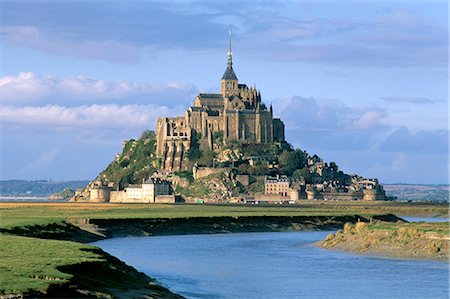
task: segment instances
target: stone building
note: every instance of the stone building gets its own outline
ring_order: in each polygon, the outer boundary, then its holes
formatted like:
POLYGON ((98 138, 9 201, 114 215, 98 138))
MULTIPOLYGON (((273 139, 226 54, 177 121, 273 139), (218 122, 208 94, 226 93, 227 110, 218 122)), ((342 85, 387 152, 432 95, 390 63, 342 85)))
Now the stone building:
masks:
POLYGON ((157 148, 157 154, 161 159, 161 170, 166 171, 173 171, 188 170, 189 165, 186 155, 193 143, 198 143, 201 149, 213 149, 213 141, 215 136, 221 136, 224 143, 231 141, 237 141, 245 143, 268 143, 284 141, 284 124, 280 119, 274 118, 272 106, 268 109, 262 102, 260 92, 255 87, 249 87, 245 84, 240 84, 233 68, 231 46, 231 41, 229 45, 227 66, 221 80, 221 93, 201 93, 197 95, 192 106, 186 111, 184 116, 168 118, 158 118, 156 126, 157 148))
POLYGON ((111 187, 102 185, 102 184, 96 182, 90 191, 89 201, 94 202, 128 203, 160 203, 175 202, 175 196, 171 194, 171 186, 169 181, 158 178, 151 178, 140 184, 129 185, 125 190, 117 191, 113 191, 111 187))
POLYGON ((290 196, 290 181, 288 177, 284 175, 280 176, 280 175, 275 176, 277 177, 266 177, 265 182, 265 194, 270 195, 276 195, 286 197, 290 196))
POLYGON ((150 178, 141 184, 135 185, 129 185, 125 190, 125 198, 129 200, 144 202, 155 203, 158 196, 161 195, 170 195, 170 184, 168 181, 157 178, 150 178))

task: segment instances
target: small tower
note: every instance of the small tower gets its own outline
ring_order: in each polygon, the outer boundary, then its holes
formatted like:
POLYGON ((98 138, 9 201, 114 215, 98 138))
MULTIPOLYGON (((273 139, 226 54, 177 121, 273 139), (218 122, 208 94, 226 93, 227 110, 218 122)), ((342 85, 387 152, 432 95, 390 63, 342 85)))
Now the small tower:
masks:
POLYGON ((272 102, 270 105, 270 109, 269 109, 271 117, 273 118, 273 111, 272 102))
POLYGON ((225 97, 229 97, 229 96, 238 94, 238 79, 233 69, 232 64, 232 60, 231 39, 231 31, 229 31, 229 41, 228 58, 227 67, 221 80, 221 92, 224 98, 225 97))

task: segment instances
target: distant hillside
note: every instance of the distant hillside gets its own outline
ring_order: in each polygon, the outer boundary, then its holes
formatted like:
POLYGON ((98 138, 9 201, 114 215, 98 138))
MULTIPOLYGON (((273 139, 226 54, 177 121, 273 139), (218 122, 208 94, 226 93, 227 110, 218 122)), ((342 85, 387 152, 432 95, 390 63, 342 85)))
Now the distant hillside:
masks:
POLYGON ((408 184, 385 184, 384 188, 388 196, 393 196, 397 197, 397 200, 404 201, 422 201, 445 202, 449 202, 449 192, 450 190, 449 185, 442 185, 408 184))
POLYGON ((5 180, 0 182, 0 196, 48 196, 55 193, 60 192, 66 188, 74 190, 83 188, 90 182, 85 180, 73 181, 57 181, 37 180, 33 181, 21 180, 5 180))

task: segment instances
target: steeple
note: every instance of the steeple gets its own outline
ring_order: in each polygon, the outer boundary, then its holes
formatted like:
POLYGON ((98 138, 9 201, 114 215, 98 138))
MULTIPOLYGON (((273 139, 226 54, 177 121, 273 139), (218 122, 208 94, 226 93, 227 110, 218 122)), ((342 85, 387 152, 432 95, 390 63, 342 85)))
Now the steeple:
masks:
POLYGON ((229 38, 228 53, 227 51, 228 56, 227 67, 222 77, 221 82, 221 92, 224 97, 228 97, 229 96, 238 94, 238 79, 233 69, 232 64, 232 59, 231 38, 231 31, 229 31, 229 38))
POLYGON ((231 31, 227 32, 229 33, 229 41, 228 56, 228 60, 227 65, 231 67, 232 67, 232 57, 231 42, 231 31))

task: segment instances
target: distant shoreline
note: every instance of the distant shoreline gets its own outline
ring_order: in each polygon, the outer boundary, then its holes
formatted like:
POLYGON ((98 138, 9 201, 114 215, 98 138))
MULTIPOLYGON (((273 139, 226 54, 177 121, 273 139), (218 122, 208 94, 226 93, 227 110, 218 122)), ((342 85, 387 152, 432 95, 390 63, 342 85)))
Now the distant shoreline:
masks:
POLYGON ((35 200, 48 200, 49 198, 49 196, 0 196, 0 200, 15 199, 35 200))

